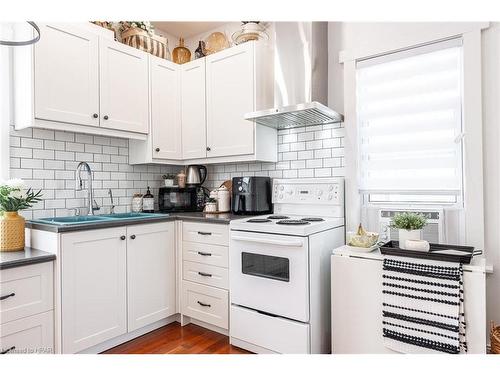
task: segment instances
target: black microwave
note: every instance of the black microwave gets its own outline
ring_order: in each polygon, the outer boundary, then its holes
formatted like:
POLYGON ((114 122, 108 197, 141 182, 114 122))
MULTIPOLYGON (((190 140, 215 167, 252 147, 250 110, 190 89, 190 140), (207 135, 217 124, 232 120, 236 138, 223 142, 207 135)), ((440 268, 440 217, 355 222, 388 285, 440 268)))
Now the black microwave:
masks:
POLYGON ((198 186, 181 188, 179 187, 160 187, 158 200, 159 206, 159 210, 162 212, 192 212, 203 211, 204 207, 204 195, 203 188, 198 186))

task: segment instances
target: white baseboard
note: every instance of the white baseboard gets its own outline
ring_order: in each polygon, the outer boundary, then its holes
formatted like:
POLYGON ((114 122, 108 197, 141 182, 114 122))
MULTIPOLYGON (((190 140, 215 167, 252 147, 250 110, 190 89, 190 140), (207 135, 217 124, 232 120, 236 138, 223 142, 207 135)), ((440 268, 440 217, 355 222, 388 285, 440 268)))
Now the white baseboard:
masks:
POLYGON ((117 346, 138 337, 157 329, 174 322, 180 322, 180 314, 176 314, 169 317, 165 318, 141 328, 136 330, 114 338, 94 346, 77 353, 80 354, 97 354, 117 346))

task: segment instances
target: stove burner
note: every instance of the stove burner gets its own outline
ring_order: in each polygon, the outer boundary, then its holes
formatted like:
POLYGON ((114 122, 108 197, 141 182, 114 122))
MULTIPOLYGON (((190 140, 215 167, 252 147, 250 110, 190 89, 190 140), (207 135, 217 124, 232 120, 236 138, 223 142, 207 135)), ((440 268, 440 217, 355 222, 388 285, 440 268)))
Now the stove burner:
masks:
POLYGON ((272 216, 268 216, 267 219, 278 220, 289 219, 289 217, 288 216, 278 215, 270 215, 272 216))
POLYGON ((315 217, 305 217, 307 218, 302 218, 301 220, 309 222, 320 222, 325 220, 323 218, 315 217))
POLYGON ((311 224, 308 222, 303 220, 289 219, 287 220, 280 220, 276 222, 277 224, 286 225, 302 225, 311 224))
POLYGON ((271 220, 263 218, 261 219, 255 218, 257 219, 251 219, 247 220, 247 222, 252 223, 260 223, 271 222, 271 220))

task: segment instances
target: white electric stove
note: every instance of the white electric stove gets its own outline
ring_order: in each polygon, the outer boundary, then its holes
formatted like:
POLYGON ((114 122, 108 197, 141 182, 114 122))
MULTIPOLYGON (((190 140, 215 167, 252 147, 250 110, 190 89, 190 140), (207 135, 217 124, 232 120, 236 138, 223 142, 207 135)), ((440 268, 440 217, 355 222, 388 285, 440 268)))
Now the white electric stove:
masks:
POLYGON ((240 219, 231 221, 230 262, 231 301, 230 320, 230 340, 232 344, 257 353, 328 353, 330 349, 330 256, 332 249, 345 243, 344 216, 344 180, 340 178, 322 179, 281 179, 273 181, 273 192, 274 214, 240 219))

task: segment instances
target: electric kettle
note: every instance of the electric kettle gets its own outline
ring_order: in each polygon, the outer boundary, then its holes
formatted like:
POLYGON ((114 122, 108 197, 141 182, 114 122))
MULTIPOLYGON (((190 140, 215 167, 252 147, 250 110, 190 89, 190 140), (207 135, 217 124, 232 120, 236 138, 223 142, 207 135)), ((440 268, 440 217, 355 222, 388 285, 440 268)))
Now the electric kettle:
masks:
POLYGON ((207 169, 205 166, 201 165, 189 165, 186 169, 186 184, 190 186, 203 184, 207 176, 207 169))

